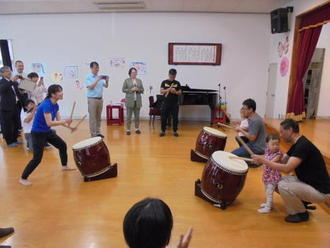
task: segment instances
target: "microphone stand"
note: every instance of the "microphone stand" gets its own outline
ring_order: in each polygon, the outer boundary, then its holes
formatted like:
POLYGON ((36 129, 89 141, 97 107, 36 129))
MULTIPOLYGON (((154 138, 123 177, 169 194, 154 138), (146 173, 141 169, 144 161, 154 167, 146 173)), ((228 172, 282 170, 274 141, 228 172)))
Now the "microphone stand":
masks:
POLYGON ((221 119, 221 99, 222 101, 221 92, 221 85, 220 82, 218 85, 219 89, 218 91, 219 95, 219 105, 218 109, 219 119, 221 119))
POLYGON ((227 111, 227 105, 226 92, 226 86, 223 87, 224 93, 224 103, 225 109, 224 107, 226 113, 227 111))

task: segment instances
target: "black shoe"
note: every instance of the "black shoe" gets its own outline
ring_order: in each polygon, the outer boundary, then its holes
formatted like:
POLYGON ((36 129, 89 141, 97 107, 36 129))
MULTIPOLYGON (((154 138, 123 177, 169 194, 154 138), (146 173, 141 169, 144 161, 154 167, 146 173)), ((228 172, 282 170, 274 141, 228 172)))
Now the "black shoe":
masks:
POLYGON ((0 228, 0 238, 4 237, 14 232, 14 228, 10 227, 8 228, 0 228))
POLYGON ((301 202, 304 204, 304 205, 307 211, 308 210, 315 210, 318 208, 315 206, 310 206, 311 203, 312 205, 312 203, 304 201, 301 202))
POLYGON ((286 222, 293 223, 297 223, 304 222, 309 220, 309 214, 307 211, 303 213, 299 213, 294 215, 288 215, 285 219, 286 222))
POLYGON ((100 134, 97 135, 97 136, 102 138, 103 140, 104 136, 105 135, 100 134))
POLYGON ((126 131, 126 135, 131 135, 131 132, 130 131, 126 131))
POLYGON ((137 134, 141 134, 141 132, 138 128, 135 132, 137 134))
POLYGON ((174 131, 173 136, 178 137, 179 135, 176 131, 175 133, 174 131))
POLYGON ((161 137, 165 136, 165 132, 160 132, 159 136, 161 137))

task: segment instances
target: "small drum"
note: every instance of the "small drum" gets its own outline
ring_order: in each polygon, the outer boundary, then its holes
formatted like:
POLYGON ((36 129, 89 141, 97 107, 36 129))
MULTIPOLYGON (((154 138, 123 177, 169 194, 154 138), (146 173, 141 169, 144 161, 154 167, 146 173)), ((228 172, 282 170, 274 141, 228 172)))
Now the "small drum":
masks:
POLYGON ((200 133, 196 141, 196 146, 195 150, 191 150, 191 160, 194 161, 201 162, 205 162, 209 159, 213 152, 220 150, 223 151, 225 148, 227 138, 226 134, 216 129, 209 127, 204 127, 200 133))
POLYGON ((74 159, 79 170, 83 176, 85 181, 89 181, 118 176, 117 175, 117 164, 113 165, 110 164, 110 158, 108 149, 106 145, 101 137, 95 137, 80 142, 76 144, 72 147, 74 159))
POLYGON ((201 192, 205 197, 209 201, 215 204, 219 204, 220 207, 224 209, 234 201, 241 191, 245 183, 248 167, 245 161, 229 158, 235 156, 234 154, 222 151, 215 151, 212 155, 204 169, 200 186, 201 192))

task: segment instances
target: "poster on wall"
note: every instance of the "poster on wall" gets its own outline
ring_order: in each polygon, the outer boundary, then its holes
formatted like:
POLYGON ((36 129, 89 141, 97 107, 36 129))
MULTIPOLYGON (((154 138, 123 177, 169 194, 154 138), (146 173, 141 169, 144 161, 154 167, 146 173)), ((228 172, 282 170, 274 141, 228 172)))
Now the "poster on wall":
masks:
POLYGON ((146 75, 147 73, 147 66, 146 62, 131 62, 130 65, 130 67, 133 67, 137 69, 138 75, 146 75))
POLYGON ((37 73, 40 76, 44 76, 45 74, 45 67, 43 63, 32 63, 31 65, 31 69, 32 71, 37 73))
POLYGON ((83 84, 77 79, 76 81, 75 79, 74 86, 74 87, 81 90, 82 88, 83 90, 83 84))
POLYGON ((277 51, 278 55, 280 58, 288 53, 289 47, 289 39, 287 35, 283 41, 279 41, 277 48, 277 51))
POLYGON ((61 83, 63 80, 63 74, 59 72, 55 72, 51 73, 51 80, 55 83, 61 83))
POLYGON ((287 57, 285 56, 281 59, 280 66, 280 73, 282 77, 286 76, 289 68, 289 61, 287 57))
POLYGON ((123 69, 124 67, 125 69, 126 63, 126 59, 122 57, 113 57, 115 58, 110 58, 110 67, 123 69))
POLYGON ((289 50, 289 37, 287 36, 281 41, 279 41, 277 48, 277 52, 280 59, 280 63, 279 70, 281 76, 283 77, 287 75, 289 68, 289 60, 287 56, 287 54, 289 50))
POLYGON ((79 76, 78 72, 79 74, 78 66, 65 66, 64 69, 64 78, 67 79, 77 79, 79 76))

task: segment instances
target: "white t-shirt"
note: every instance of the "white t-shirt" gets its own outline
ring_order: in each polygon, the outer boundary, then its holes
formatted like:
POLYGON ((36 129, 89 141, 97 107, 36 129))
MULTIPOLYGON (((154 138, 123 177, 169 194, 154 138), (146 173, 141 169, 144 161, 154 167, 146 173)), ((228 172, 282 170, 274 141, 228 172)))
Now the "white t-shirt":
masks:
MULTIPOLYGON (((249 126, 248 119, 246 118, 247 119, 243 119, 240 124, 240 127, 247 130, 249 126)), ((240 131, 238 135, 240 136, 244 136, 245 135, 241 132, 240 131)))
POLYGON ((24 109, 22 109, 21 114, 21 120, 22 126, 24 133, 31 133, 31 131, 33 123, 34 117, 32 119, 29 123, 25 122, 24 121, 24 120, 30 113, 24 111, 24 109))
MULTIPOLYGON (((135 79, 131 80, 133 81, 133 87, 137 87, 137 84, 135 79)), ((134 92, 134 101, 136 101, 137 95, 136 97, 136 92, 134 92)))

